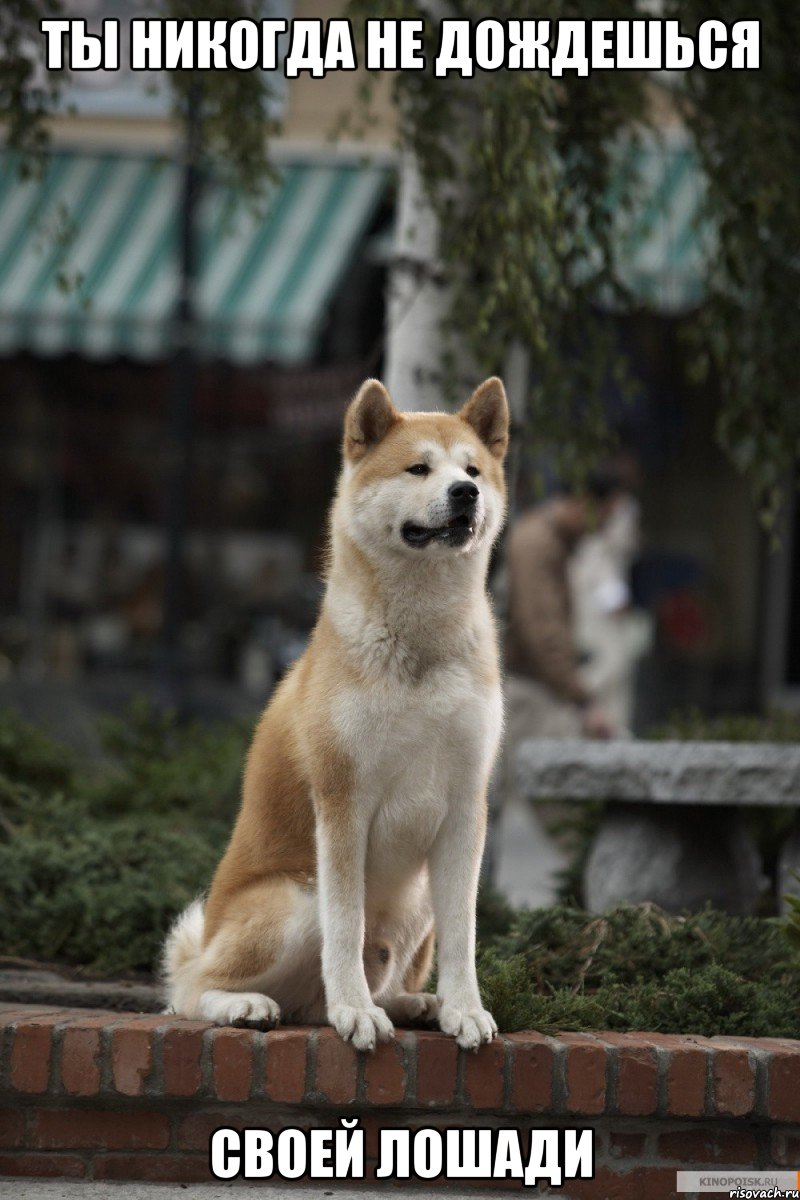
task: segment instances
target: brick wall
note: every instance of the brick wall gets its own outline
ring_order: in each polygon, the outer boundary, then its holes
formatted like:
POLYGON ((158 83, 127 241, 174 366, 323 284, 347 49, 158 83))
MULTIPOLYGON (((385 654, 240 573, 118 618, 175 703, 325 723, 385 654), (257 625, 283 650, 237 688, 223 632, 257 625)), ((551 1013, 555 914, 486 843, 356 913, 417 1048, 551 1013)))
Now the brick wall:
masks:
POLYGON ((367 1133, 368 1179, 373 1179, 380 1127, 591 1127, 595 1130, 596 1178, 567 1184, 556 1194, 573 1199, 658 1200, 674 1195, 676 1169, 800 1167, 800 1042, 637 1034, 511 1034, 472 1054, 459 1053, 453 1041, 437 1033, 405 1031, 373 1055, 358 1055, 326 1028, 281 1028, 265 1034, 158 1016, 0 1005, 0 1175, 192 1181, 209 1181, 208 1140, 216 1127, 334 1127, 341 1115, 358 1116, 367 1133))

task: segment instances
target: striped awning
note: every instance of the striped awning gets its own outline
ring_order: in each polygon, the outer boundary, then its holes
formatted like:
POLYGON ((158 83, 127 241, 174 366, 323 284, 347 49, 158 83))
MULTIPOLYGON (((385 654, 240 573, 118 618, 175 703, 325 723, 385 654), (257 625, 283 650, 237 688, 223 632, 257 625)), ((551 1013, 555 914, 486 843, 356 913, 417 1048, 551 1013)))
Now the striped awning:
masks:
POLYGON ((628 204, 624 207, 611 198, 615 216, 615 243, 618 274, 636 302, 657 312, 676 315, 688 311, 702 303, 710 258, 715 248, 714 230, 703 220, 704 180, 694 152, 685 135, 677 131, 671 135, 642 137, 627 141, 621 146, 617 168, 618 194, 629 187, 628 204))
MULTIPOLYGON (((62 152, 51 155, 42 174, 26 181, 19 176, 18 164, 9 154, 0 158, 0 356, 21 350, 50 355, 73 351, 95 359, 120 355, 148 359, 162 356, 170 350, 178 279, 178 212, 180 201, 180 171, 174 164, 153 159, 62 152)), ((200 352, 244 363, 266 360, 297 364, 314 356, 334 294, 362 241, 387 185, 388 171, 382 166, 299 162, 282 167, 279 181, 261 202, 250 201, 230 187, 213 181, 205 187, 198 215, 200 253, 197 298, 200 352)))

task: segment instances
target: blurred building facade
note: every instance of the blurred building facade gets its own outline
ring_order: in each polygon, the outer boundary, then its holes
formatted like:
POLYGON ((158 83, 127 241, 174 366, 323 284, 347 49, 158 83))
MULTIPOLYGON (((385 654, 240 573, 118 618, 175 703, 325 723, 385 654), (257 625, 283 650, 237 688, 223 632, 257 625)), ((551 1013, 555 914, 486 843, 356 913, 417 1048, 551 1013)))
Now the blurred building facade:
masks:
MULTIPOLYGON (((102 667, 151 668, 164 618, 165 441, 176 299, 183 137, 159 82, 121 72, 87 74, 69 83, 63 113, 52 121, 52 154, 42 176, 24 182, 6 157, 0 187, 0 424, 3 466, 0 487, 0 663, 9 676, 26 671, 73 676, 102 667)), ((192 453, 186 543, 185 639, 188 669, 233 679, 262 696, 314 617, 326 506, 335 480, 341 414, 360 378, 381 371, 385 334, 386 254, 393 225, 396 121, 386 84, 378 86, 362 141, 329 140, 343 113, 357 110, 361 72, 283 80, 273 100, 283 129, 271 152, 281 178, 257 209, 221 180, 206 178, 198 209, 197 368, 192 417, 192 453)), ((627 280, 637 300, 635 312, 609 315, 641 386, 631 404, 609 390, 608 411, 640 465, 643 543, 632 577, 632 594, 654 617, 654 649, 645 665, 634 724, 640 728, 689 703, 709 709, 750 708, 800 687, 799 558, 788 523, 781 554, 770 559, 744 487, 713 441, 714 383, 688 384, 683 334, 702 300, 704 244, 697 218, 701 185, 687 142, 671 107, 657 97, 658 134, 621 150, 620 170, 638 173, 642 190, 634 219, 622 220, 619 235, 627 280)), ((273 0, 270 15, 327 18, 330 8, 316 0, 273 0)), ((84 0, 88 18, 135 15, 118 0, 84 0)))
MULTIPOLYGON (((120 71, 74 74, 65 86, 61 113, 50 122, 51 149, 43 172, 25 180, 6 154, 0 204, 0 418, 6 466, 0 486, 4 522, 0 543, 0 658, 7 672, 73 674, 101 666, 151 667, 164 618, 166 507, 173 449, 165 440, 176 334, 185 128, 173 118, 164 83, 156 75, 126 71, 123 45, 120 71)), ((357 79, 332 71, 323 79, 279 80, 269 103, 283 130, 270 151, 278 176, 261 200, 243 196, 225 180, 203 175, 196 212, 195 352, 184 610, 188 668, 239 678, 262 693, 270 684, 274 654, 313 621, 324 515, 335 479, 342 412, 362 376, 380 366, 385 268, 380 253, 392 215, 393 114, 384 91, 376 93, 373 124, 358 144, 332 137, 337 121, 357 107, 357 79)), ((70 14, 87 16, 91 27, 105 17, 138 15, 114 0, 86 0, 70 14)), ((325 17, 324 4, 275 2, 265 5, 265 16, 325 17)))

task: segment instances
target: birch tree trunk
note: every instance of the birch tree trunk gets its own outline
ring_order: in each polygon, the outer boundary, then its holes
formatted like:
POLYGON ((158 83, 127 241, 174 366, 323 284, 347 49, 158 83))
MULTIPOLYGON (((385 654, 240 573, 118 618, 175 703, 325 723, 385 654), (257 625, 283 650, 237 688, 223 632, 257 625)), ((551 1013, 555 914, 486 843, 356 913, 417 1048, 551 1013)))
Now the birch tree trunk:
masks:
POLYGON ((424 411, 443 408, 442 390, 439 381, 441 363, 441 322, 448 308, 449 298, 439 255, 439 221, 426 195, 413 152, 406 150, 402 156, 395 239, 389 275, 387 313, 388 325, 386 359, 384 373, 386 386, 400 409, 424 411))

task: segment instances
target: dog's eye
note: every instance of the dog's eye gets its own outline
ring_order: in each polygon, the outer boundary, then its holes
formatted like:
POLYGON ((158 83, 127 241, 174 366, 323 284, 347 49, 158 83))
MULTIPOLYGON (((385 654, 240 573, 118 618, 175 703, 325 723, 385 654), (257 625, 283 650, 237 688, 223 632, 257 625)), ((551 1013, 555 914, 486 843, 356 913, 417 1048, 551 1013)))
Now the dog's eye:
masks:
POLYGON ((476 466, 472 465, 468 465, 465 469, 467 474, 471 477, 474 478, 480 475, 480 471, 476 466))
POLYGON ((419 476, 427 476, 430 472, 430 467, 424 463, 418 463, 406 468, 407 473, 419 476))

